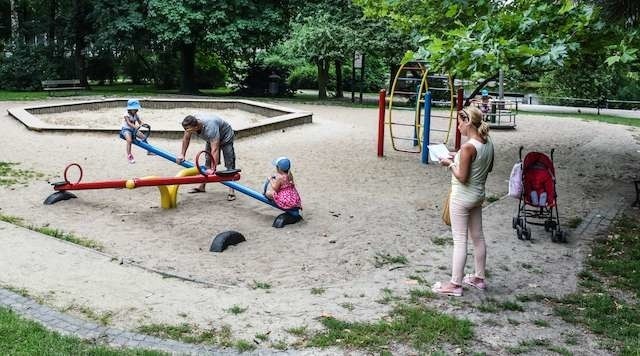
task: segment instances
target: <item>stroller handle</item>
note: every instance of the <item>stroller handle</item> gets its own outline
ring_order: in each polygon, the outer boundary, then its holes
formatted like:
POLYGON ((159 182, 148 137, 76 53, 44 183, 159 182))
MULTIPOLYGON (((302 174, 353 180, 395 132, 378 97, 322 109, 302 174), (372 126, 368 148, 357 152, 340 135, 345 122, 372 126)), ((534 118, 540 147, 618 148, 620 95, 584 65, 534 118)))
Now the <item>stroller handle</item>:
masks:
MULTIPOLYGON (((550 152, 550 157, 552 162, 554 162, 554 154, 555 148, 552 148, 550 152)), ((524 146, 520 146, 519 151, 519 160, 522 161, 522 152, 524 148, 524 146)))

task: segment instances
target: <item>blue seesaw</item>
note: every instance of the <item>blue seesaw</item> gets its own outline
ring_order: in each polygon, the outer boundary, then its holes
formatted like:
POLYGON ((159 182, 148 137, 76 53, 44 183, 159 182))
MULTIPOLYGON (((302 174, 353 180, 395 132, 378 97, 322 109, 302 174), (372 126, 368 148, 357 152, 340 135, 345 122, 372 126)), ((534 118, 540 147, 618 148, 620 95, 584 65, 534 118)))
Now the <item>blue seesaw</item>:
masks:
MULTIPOLYGON (((301 220, 302 216, 299 209, 286 210, 279 207, 271 200, 270 200, 263 194, 242 185, 236 182, 230 181, 219 182, 235 190, 259 201, 285 212, 281 214, 273 221, 273 227, 280 228, 285 225, 295 223, 301 220)), ((145 141, 137 139, 137 135, 133 135, 134 137, 132 141, 133 144, 147 151, 164 158, 176 164, 176 156, 169 152, 156 147, 148 143, 145 137, 145 141)), ((186 168, 191 168, 195 167, 195 164, 185 159, 180 165, 186 168)), ((200 168, 206 170, 205 166, 200 168)), ((145 136, 148 137, 148 131, 145 136)))

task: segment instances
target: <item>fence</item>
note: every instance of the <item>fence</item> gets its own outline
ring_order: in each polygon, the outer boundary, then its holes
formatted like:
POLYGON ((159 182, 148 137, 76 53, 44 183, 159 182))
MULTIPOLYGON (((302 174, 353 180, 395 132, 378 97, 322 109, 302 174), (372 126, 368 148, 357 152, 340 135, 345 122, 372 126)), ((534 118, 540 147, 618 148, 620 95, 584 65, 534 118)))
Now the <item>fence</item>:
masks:
POLYGON ((635 110, 640 109, 640 101, 635 101, 615 100, 604 98, 579 98, 565 97, 543 96, 529 96, 529 104, 533 103, 534 98, 538 104, 549 105, 572 106, 597 108, 599 114, 599 109, 612 109, 635 110))

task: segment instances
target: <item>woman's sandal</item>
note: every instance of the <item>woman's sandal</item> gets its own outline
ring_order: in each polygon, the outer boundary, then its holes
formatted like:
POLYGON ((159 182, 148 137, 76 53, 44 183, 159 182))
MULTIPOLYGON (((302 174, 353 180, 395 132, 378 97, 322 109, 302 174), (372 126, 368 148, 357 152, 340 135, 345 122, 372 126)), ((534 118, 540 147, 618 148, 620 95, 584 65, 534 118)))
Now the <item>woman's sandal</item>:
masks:
POLYGON ((432 291, 435 293, 442 295, 460 297, 462 296, 462 292, 463 290, 462 286, 444 288, 442 283, 440 282, 436 282, 432 287, 432 291))
POLYGON ((476 277, 476 276, 472 274, 467 274, 463 279, 463 284, 476 288, 480 290, 485 290, 486 288, 486 284, 484 280, 485 279, 480 279, 476 277))
POLYGON ((201 189, 198 187, 194 188, 193 188, 188 191, 188 193, 192 193, 190 194, 197 193, 203 193, 207 192, 203 189, 201 189))
POLYGON ((236 198, 235 194, 233 194, 229 193, 227 196, 227 201, 234 201, 236 198))

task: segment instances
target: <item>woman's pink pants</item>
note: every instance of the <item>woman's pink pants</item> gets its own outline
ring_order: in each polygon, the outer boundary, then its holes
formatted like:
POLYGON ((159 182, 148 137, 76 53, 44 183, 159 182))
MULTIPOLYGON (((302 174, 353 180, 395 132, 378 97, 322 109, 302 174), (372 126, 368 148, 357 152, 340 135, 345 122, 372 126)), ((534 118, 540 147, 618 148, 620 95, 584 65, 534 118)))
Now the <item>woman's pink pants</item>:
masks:
POLYGON ((467 255, 467 241, 469 236, 473 242, 474 246, 475 272, 475 277, 485 279, 486 249, 482 226, 482 202, 474 203, 467 203, 454 199, 450 199, 450 208, 451 226, 453 238, 452 275, 451 282, 458 285, 462 284, 467 255))

